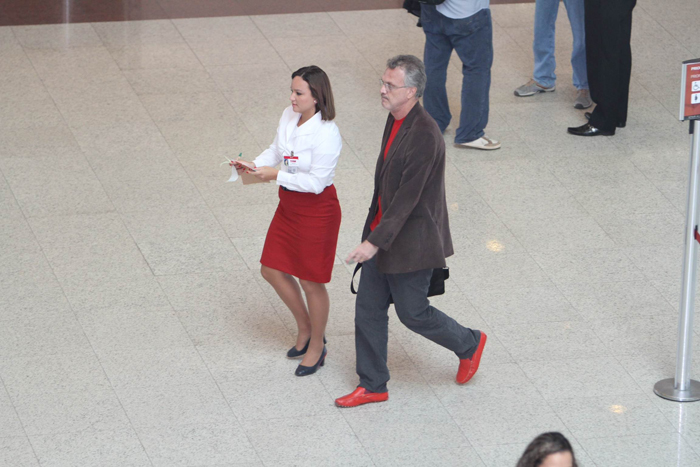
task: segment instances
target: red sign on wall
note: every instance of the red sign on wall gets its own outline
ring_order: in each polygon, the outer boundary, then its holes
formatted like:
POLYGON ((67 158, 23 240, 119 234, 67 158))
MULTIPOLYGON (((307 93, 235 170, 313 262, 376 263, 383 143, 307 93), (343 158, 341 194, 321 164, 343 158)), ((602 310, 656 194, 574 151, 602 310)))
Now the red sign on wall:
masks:
POLYGON ((681 121, 686 120, 696 120, 700 119, 700 58, 683 62, 682 69, 680 112, 679 118, 681 121))

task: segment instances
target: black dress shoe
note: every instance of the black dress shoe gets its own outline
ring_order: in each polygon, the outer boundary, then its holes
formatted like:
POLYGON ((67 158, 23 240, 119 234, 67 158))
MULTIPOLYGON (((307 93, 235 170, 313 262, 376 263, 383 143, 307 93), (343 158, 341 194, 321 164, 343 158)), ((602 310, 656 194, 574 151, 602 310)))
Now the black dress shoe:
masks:
MULTIPOLYGON (((300 350, 296 349, 296 346, 293 346, 287 353, 287 357, 293 359, 297 358, 302 357, 306 354, 310 342, 310 338, 304 347, 300 350)), ((324 337, 323 341, 325 345, 327 342, 324 335, 324 337)))
POLYGON ((599 129, 593 126, 589 122, 579 127, 570 127, 567 129, 568 133, 578 136, 597 136, 601 135, 608 136, 614 135, 616 133, 613 131, 607 131, 599 129))
POLYGON ((305 376, 315 374, 319 367, 323 366, 325 362, 325 358, 327 354, 327 350, 324 345, 323 352, 319 359, 314 366, 309 367, 301 365, 298 366, 295 372, 295 376, 305 376))
MULTIPOLYGON (((618 122, 616 126, 618 127, 616 128, 625 128, 626 126, 626 122, 618 122)), ((591 112, 585 112, 584 115, 586 119, 590 121, 591 116, 591 112)))

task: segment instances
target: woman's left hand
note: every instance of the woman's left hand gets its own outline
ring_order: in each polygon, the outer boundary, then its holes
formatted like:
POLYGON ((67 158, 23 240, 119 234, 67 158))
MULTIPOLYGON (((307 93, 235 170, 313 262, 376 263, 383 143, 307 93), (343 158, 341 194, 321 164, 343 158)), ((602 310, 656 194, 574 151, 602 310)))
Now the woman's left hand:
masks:
POLYGON ((253 175, 264 181, 276 180, 279 170, 272 167, 262 166, 264 167, 258 167, 253 171, 249 172, 253 175))

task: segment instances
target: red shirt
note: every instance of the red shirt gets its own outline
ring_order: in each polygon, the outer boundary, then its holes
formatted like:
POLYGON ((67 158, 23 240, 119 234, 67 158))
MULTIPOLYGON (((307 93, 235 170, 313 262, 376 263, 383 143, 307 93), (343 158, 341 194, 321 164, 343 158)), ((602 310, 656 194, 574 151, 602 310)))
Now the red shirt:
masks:
MULTIPOLYGON (((405 119, 405 116, 404 119, 394 121, 385 149, 384 154, 384 161, 387 155, 394 140, 401 126, 405 119)), ((376 215, 370 226, 370 230, 374 230, 379 223, 382 217, 381 196, 378 196, 378 210, 376 215)))

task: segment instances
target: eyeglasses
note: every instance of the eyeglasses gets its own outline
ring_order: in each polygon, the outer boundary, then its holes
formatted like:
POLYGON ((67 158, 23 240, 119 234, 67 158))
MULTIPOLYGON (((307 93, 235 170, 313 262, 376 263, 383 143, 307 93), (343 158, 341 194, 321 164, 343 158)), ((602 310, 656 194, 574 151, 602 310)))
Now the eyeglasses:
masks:
POLYGON ((385 87, 387 91, 387 93, 390 93, 396 89, 406 88, 413 87, 411 86, 396 86, 385 82, 380 78, 379 80, 381 84, 381 86, 385 87))

